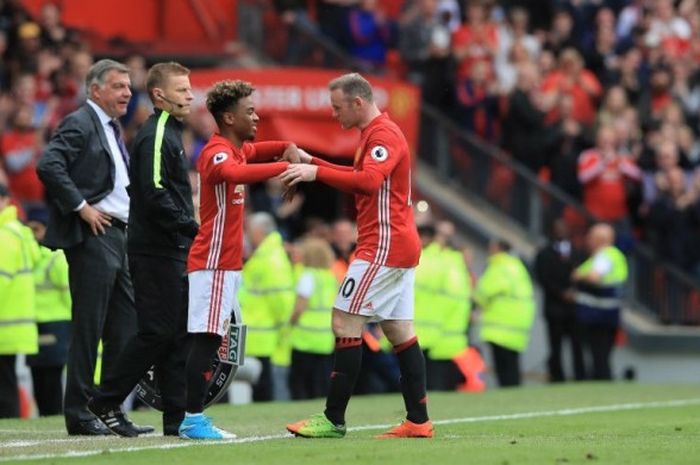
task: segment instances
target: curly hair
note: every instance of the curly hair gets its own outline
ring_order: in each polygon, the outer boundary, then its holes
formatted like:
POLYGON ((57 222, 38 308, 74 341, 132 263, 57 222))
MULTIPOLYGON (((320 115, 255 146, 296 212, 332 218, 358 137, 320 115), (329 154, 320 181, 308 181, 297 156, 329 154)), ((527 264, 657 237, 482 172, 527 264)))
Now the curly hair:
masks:
POLYGON ((250 96, 255 90, 251 83, 240 80, 223 80, 215 83, 210 91, 207 93, 206 104, 207 108, 218 124, 220 122, 221 114, 230 110, 237 105, 240 99, 250 96))

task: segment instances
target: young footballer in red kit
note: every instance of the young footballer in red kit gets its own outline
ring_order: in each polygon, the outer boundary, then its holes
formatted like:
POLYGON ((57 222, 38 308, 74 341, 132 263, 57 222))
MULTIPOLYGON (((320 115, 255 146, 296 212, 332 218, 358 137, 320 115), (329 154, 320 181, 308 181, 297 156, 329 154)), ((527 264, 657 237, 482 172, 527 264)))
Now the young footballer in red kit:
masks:
POLYGON ((352 167, 335 165, 311 156, 302 151, 301 164, 290 165, 280 179, 288 185, 317 180, 354 195, 357 209, 358 241, 355 256, 342 283, 334 305, 332 326, 336 338, 335 357, 325 412, 286 426, 296 436, 335 438, 345 436, 345 412, 361 366, 361 335, 364 324, 369 320, 379 320, 384 333, 393 345, 400 363, 402 392, 407 410, 406 421, 378 437, 386 438, 409 437, 433 437, 433 429, 427 413, 425 362, 413 328, 413 292, 415 267, 418 263, 421 249, 411 206, 411 163, 408 145, 399 127, 385 114, 381 113, 374 102, 371 85, 360 74, 352 73, 333 80, 329 85, 333 115, 345 129, 358 128, 361 132, 361 141, 352 167))
POLYGON ((190 250, 188 261, 189 293, 188 332, 192 334, 192 345, 186 365, 187 387, 186 416, 179 429, 179 436, 188 439, 213 440, 231 438, 236 436, 214 426, 209 418, 203 414, 205 395, 211 372, 211 363, 231 320, 240 323, 242 319, 237 294, 241 279, 243 236, 242 224, 244 212, 245 184, 262 181, 282 173, 289 162, 258 163, 275 159, 298 160, 299 156, 295 144, 288 142, 270 142, 250 143, 255 137, 259 118, 255 111, 252 95, 254 88, 247 82, 237 80, 217 82, 207 95, 207 107, 217 123, 220 132, 213 135, 204 148, 197 163, 200 180, 200 210, 201 226, 190 250))

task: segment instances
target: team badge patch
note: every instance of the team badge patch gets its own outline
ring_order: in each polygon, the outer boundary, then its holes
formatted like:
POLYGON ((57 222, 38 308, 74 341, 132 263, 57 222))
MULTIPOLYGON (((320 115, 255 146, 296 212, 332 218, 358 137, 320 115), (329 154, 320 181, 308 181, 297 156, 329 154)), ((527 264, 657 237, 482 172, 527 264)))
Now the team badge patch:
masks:
POLYGON ((387 149, 384 146, 378 145, 372 148, 370 152, 371 157, 378 162, 382 162, 388 159, 389 153, 387 149))
POLYGON ((218 164, 222 163, 224 161, 228 158, 228 154, 224 152, 220 152, 216 154, 215 154, 213 158, 213 162, 215 165, 218 164))

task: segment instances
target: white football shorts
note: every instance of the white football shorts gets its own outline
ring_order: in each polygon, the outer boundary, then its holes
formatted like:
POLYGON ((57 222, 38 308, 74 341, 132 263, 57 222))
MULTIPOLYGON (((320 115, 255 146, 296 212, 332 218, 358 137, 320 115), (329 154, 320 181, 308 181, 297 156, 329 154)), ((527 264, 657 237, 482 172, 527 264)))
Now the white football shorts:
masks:
POLYGON ((229 324, 232 320, 238 324, 242 324, 241 311, 237 296, 241 283, 241 272, 228 270, 200 270, 189 273, 188 333, 210 333, 224 336, 228 331, 229 324))
POLYGON ((351 314, 356 314, 371 317, 371 321, 392 320, 413 320, 415 268, 399 268, 383 266, 356 259, 350 265, 335 300, 334 307, 351 314))

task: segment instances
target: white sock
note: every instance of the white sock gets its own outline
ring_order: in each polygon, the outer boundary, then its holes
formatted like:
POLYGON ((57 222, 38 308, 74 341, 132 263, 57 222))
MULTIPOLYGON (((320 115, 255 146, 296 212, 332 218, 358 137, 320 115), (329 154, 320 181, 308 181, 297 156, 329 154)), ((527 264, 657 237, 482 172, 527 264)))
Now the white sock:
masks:
POLYGON ((203 416, 203 414, 202 412, 198 413, 192 413, 186 412, 185 415, 187 417, 199 417, 203 416))

